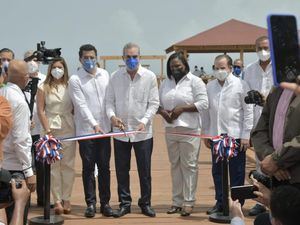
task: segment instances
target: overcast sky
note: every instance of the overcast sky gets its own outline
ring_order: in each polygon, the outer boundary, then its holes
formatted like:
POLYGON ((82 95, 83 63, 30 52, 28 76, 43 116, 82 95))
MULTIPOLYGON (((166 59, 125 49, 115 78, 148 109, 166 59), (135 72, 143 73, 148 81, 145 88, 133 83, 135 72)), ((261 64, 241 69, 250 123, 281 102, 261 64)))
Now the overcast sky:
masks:
MULTIPOLYGON (((36 49, 36 43, 45 40, 47 48, 61 47, 63 55, 66 59, 72 74, 78 65, 78 50, 81 44, 90 43, 96 46, 99 55, 121 55, 123 45, 128 42, 137 42, 141 47, 142 54, 165 54, 165 49, 175 43, 224 22, 233 18, 260 26, 266 27, 266 16, 271 13, 287 13, 296 15, 299 21, 300 9, 300 0, 188 0, 182 1, 174 0, 78 0, 12 0, 8 1, 1 1, 1 23, 0 48, 8 47, 14 50, 17 58, 22 58, 25 51, 31 49, 36 49)), ((191 54, 189 63, 192 68, 196 65, 203 66, 208 72, 216 54, 191 54)), ((246 65, 257 58, 255 54, 245 54, 245 61, 246 65)), ((109 72, 113 72, 121 62, 108 63, 107 68, 109 72)), ((150 62, 152 71, 159 73, 159 63, 150 62)), ((232 54, 233 58, 237 58, 239 54, 232 54)))

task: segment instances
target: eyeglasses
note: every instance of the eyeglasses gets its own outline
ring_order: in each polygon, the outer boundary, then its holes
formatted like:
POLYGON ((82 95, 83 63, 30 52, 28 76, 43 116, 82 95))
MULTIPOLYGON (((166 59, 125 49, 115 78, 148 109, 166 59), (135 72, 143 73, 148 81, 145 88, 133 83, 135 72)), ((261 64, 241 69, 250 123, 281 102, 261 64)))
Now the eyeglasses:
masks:
POLYGON ((124 56, 126 57, 126 59, 134 58, 135 59, 139 57, 139 55, 133 55, 131 56, 129 55, 124 56))

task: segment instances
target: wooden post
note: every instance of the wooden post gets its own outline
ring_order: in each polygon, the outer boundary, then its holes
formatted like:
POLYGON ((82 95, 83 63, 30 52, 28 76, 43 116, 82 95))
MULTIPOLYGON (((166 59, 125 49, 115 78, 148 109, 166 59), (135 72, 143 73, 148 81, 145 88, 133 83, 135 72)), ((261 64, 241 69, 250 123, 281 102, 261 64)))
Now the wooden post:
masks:
POLYGON ((244 64, 244 62, 243 55, 244 51, 242 48, 240 51, 240 58, 244 64))

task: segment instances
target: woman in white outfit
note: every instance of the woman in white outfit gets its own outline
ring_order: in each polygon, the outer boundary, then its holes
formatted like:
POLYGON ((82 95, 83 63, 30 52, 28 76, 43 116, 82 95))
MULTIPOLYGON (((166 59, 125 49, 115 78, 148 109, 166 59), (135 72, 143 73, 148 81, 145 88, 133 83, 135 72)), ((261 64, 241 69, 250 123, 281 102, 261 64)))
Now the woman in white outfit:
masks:
MULTIPOLYGON (((37 94, 37 99, 38 115, 44 130, 44 134, 50 134, 56 137, 61 137, 72 136, 75 134, 75 130, 72 112, 73 110, 73 106, 68 93, 68 79, 69 79, 67 66, 64 59, 60 58, 52 62, 49 66, 47 76, 43 84, 39 88, 37 94)), ((60 214, 64 213, 68 215, 71 211, 70 199, 75 176, 74 166, 76 149, 75 142, 62 142, 62 152, 63 156, 62 160, 58 161, 51 165, 51 190, 55 206, 55 213, 60 214)))
POLYGON ((198 170, 198 159, 200 147, 200 137, 171 135, 169 134, 173 132, 177 132, 191 134, 200 134, 201 124, 200 111, 208 108, 208 99, 205 85, 201 78, 197 77, 191 73, 186 59, 182 52, 177 52, 170 56, 167 63, 167 77, 160 87, 160 107, 158 113, 164 118, 164 122, 166 134, 165 136, 168 150, 169 160, 171 164, 172 188, 172 204, 171 209, 167 211, 168 214, 179 213, 183 216, 189 216, 192 211, 195 201, 195 194, 197 186, 198 170))

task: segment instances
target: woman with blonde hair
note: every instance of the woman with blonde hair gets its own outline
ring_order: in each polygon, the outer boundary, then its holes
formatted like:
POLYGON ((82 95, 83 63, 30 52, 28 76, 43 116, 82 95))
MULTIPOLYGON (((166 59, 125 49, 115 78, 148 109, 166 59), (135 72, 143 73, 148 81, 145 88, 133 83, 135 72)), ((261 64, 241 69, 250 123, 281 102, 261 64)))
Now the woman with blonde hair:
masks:
MULTIPOLYGON (((72 112, 73 110, 73 106, 68 93, 68 79, 69 79, 67 66, 63 57, 55 60, 49 65, 47 75, 45 81, 39 88, 37 94, 37 105, 38 115, 44 130, 44 134, 50 134, 56 137, 72 136, 75 134, 75 130, 72 112)), ((55 205, 54 209, 56 214, 63 214, 61 213, 69 214, 71 211, 70 199, 75 176, 74 166, 76 149, 75 142, 66 142, 62 144, 62 152, 63 156, 62 160, 58 161, 51 165, 51 191, 55 205)))

